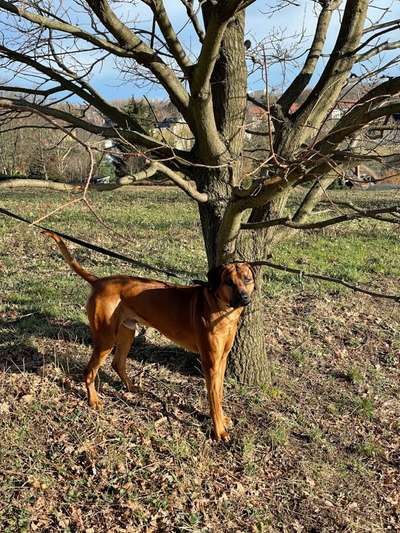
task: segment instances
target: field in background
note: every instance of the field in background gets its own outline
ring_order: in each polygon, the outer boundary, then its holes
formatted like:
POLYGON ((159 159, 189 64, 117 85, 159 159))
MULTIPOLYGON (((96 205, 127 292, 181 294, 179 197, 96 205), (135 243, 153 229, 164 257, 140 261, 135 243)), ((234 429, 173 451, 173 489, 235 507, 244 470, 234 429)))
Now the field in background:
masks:
MULTIPOLYGON (((56 249, 34 229, 0 216, 0 431, 0 532, 20 531, 111 532, 127 531, 258 532, 340 532, 374 533, 400 530, 400 364, 399 304, 352 293, 344 288, 271 271, 265 273, 265 309, 267 342, 273 368, 273 384, 249 389, 227 379, 226 410, 236 420, 229 446, 210 443, 205 390, 197 359, 173 346, 149 329, 130 356, 130 371, 139 387, 138 393, 126 393, 107 362, 98 382, 106 409, 96 414, 86 406, 81 374, 91 350, 84 309, 89 287, 69 270, 56 249)), ((76 204, 50 217, 44 224, 149 263, 186 272, 188 277, 204 275, 205 263, 195 206, 176 189, 139 188, 127 193, 93 195, 93 204, 106 223, 126 238, 113 234, 81 206, 76 204)), ((277 250, 272 261, 341 277, 357 283, 366 283, 383 292, 400 293, 400 227, 375 221, 359 221, 315 232, 303 232, 277 250)), ((72 197, 60 193, 15 192, 1 194, 1 206, 33 219, 38 218, 72 197)), ((100 275, 132 271, 131 266, 72 245, 74 255, 89 269, 100 275)), ((398 191, 352 194, 353 201, 366 206, 398 201, 398 191)), ((144 270, 134 269, 135 274, 158 277, 144 270)))

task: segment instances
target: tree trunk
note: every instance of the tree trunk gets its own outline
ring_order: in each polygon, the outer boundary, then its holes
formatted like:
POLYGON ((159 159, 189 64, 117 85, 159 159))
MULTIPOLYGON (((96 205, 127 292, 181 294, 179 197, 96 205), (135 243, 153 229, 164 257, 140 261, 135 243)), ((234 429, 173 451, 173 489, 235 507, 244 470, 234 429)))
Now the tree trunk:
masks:
MULTIPOLYGON (((256 267, 256 287, 252 296, 252 302, 242 315, 240 324, 235 343, 232 349, 230 357, 229 370, 232 376, 242 383, 257 385, 269 383, 271 379, 271 364, 265 334, 265 312, 262 271, 260 267, 256 267)), ((274 244, 275 228, 267 230, 247 231, 241 232, 237 245, 237 259, 245 259, 249 261, 263 260, 272 252, 274 244)), ((261 208, 254 209, 249 218, 249 222, 258 222, 282 216, 288 197, 288 192, 284 192, 280 197, 261 208)))
POLYGON ((209 201, 206 203, 199 203, 198 205, 204 243, 207 255, 208 265, 210 269, 218 264, 217 243, 218 235, 218 231, 221 225, 231 192, 232 188, 228 179, 228 172, 225 168, 205 171, 201 177, 197 177, 199 191, 208 193, 209 201))
MULTIPOLYGON (((270 381, 270 362, 266 347, 264 327, 265 318, 264 311, 261 268, 256 268, 256 287, 253 293, 251 304, 244 311, 241 318, 235 342, 229 358, 228 372, 241 383, 253 385, 261 385, 270 381)), ((221 175, 217 181, 214 171, 212 178, 208 180, 209 185, 207 192, 212 199, 208 204, 199 204, 204 240, 210 269, 218 263, 216 254, 218 231, 227 205, 226 196, 222 194, 226 184, 221 175)), ((251 261, 264 258, 266 231, 249 232, 241 233, 237 245, 236 259, 251 261)))
MULTIPOLYGON (((256 286, 252 296, 251 304, 243 311, 234 345, 229 358, 228 373, 241 383, 251 385, 261 385, 269 382, 271 377, 270 360, 266 345, 264 326, 265 321, 264 306, 264 300, 261 268, 255 268, 256 276, 256 286)), ((241 260, 253 261, 261 258, 260 252, 264 248, 265 232, 251 232, 241 239, 241 244, 238 250, 241 260)), ((210 254, 215 253, 216 231, 215 221, 219 219, 218 211, 213 213, 209 204, 205 210, 205 206, 200 206, 201 216, 203 227, 207 229, 203 234, 207 251, 210 254)), ((215 256, 208 262, 211 266, 216 264, 215 256)))
POLYGON ((256 288, 253 293, 251 303, 243 312, 234 345, 229 356, 228 371, 229 375, 241 383, 249 385, 257 385, 268 384, 271 379, 271 364, 265 337, 265 314, 264 299, 262 287, 262 275, 259 273, 256 279, 257 283, 256 288))
MULTIPOLYGON (((265 313, 263 283, 261 268, 255 266, 256 282, 250 305, 246 307, 240 319, 240 323, 235 342, 230 354, 228 372, 241 383, 252 385, 262 385, 270 382, 271 376, 271 368, 269 354, 267 348, 265 334, 265 313)), ((265 247, 265 231, 257 231, 242 235, 238 244, 238 256, 249 261, 260 259, 265 247)))
MULTIPOLYGON (((199 189, 207 193, 209 198, 208 203, 199 205, 200 216, 209 268, 221 263, 221 238, 224 242, 224 232, 220 230, 229 209, 233 188, 241 183, 241 165, 244 137, 244 122, 246 107, 246 86, 247 74, 244 49, 244 11, 230 21, 225 32, 221 50, 212 75, 212 93, 214 112, 217 128, 226 148, 226 152, 221 154, 220 167, 206 170, 195 178, 199 189)), ((231 374, 242 383, 255 385, 268 382, 270 378, 270 368, 265 343, 261 271, 257 273, 257 288, 253 294, 252 302, 243 314, 235 343, 230 356, 230 364, 231 374)), ((240 234, 235 253, 233 244, 232 259, 252 261, 261 257, 256 254, 263 254, 265 232, 240 234)), ((206 3, 203 7, 206 23, 208 9, 206 3)))

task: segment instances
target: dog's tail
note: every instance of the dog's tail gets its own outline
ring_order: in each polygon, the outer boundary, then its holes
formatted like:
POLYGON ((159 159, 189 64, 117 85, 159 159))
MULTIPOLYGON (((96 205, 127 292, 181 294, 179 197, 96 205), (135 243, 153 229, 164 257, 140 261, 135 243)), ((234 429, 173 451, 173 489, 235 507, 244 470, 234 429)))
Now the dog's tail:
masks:
POLYGON ((91 284, 93 284, 98 278, 94 275, 84 269, 72 256, 66 246, 63 240, 57 235, 50 231, 46 230, 41 233, 47 236, 52 238, 56 242, 59 247, 64 258, 71 268, 81 277, 91 284))

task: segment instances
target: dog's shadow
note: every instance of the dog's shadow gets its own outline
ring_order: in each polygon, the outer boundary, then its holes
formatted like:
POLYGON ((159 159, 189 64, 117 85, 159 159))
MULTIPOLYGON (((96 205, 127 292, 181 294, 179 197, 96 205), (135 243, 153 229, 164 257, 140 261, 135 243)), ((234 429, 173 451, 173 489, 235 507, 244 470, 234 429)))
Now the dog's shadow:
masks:
MULTIPOLYGON (((75 342, 90 347, 91 339, 89 327, 84 322, 60 320, 32 310, 19 319, 9 320, 0 317, 0 369, 6 371, 19 371, 34 372, 45 362, 46 356, 38 351, 28 340, 32 336, 41 339, 52 339, 59 341, 75 342)), ((153 342, 154 334, 150 340, 146 330, 142 329, 135 339, 129 354, 130 358, 142 363, 150 363, 166 367, 170 370, 188 376, 201 376, 201 368, 197 355, 186 351, 176 346, 156 343, 153 342)), ((69 356, 59 356, 60 361, 69 356)))
MULTIPOLYGON (((41 352, 36 346, 41 339, 52 339, 56 341, 65 341, 84 345, 90 350, 91 345, 90 332, 89 327, 82 322, 59 320, 32 310, 19 319, 8 320, 0 317, 0 370, 9 373, 32 373, 41 374, 46 365, 55 361, 55 355, 41 352), (33 336, 37 342, 32 342, 33 336)), ((200 378, 202 374, 198 356, 173 345, 162 345, 154 343, 154 330, 141 330, 135 340, 129 354, 129 358, 141 364, 149 364, 166 368, 172 372, 176 372, 190 379, 200 378)), ((69 391, 85 399, 85 392, 83 386, 83 371, 91 354, 89 350, 86 360, 70 357, 66 354, 57 354, 56 359, 57 366, 62 369, 62 374, 55 379, 65 388, 65 376, 75 384, 69 391)), ((111 371, 101 372, 101 384, 106 383, 115 390, 117 395, 125 390, 118 377, 111 371)), ((203 424, 208 420, 207 416, 197 411, 193 406, 188 405, 180 407, 203 424)), ((153 392, 144 388, 141 394, 150 399, 156 399, 163 405, 163 399, 153 392)), ((130 372, 128 360, 128 373, 130 372)))
MULTIPOLYGON (((136 337, 133 345, 129 353, 130 358, 142 363, 149 363, 165 367, 174 372, 177 372, 185 376, 190 376, 197 377, 202 376, 200 361, 197 354, 187 351, 173 344, 163 344, 155 343, 152 338, 148 338, 148 331, 155 332, 151 329, 149 330, 144 330, 136 337)), ((166 340, 162 336, 161 340, 166 340)))

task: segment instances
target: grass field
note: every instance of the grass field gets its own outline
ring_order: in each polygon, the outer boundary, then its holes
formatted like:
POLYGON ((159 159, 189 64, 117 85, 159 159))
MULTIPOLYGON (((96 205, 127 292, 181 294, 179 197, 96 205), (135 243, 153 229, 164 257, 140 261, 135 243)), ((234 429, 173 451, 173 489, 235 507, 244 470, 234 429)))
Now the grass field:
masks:
MULTIPOLYGON (((273 383, 251 389, 226 379, 226 410, 236 422, 229 445, 211 443, 205 389, 196 358, 172 346, 154 331, 147 331, 131 354, 128 367, 141 392, 126 393, 108 362, 100 373, 99 387, 106 406, 100 414, 87 408, 81 375, 91 350, 84 309, 89 287, 69 270, 57 251, 37 230, 0 216, 0 532, 241 532, 376 533, 400 530, 400 305, 392 301, 373 299, 330 284, 311 281, 273 271, 265 271, 265 319, 267 343, 273 370, 273 383)), ((176 189, 137 188, 133 192, 95 195, 92 201, 106 223, 126 237, 116 236, 77 203, 51 216, 46 225, 114 249, 143 261, 185 272, 186 279, 204 274, 205 264, 195 206, 176 189)), ((375 221, 361 221, 316 232, 304 232, 279 247, 272 261, 337 276, 387 292, 400 293, 400 227, 375 221)), ((27 192, 1 193, 1 206, 31 218, 38 218, 71 198, 63 193, 27 192)), ((133 271, 130 266, 72 245, 75 256, 89 269, 100 275, 133 271)), ((353 201, 366 205, 393 202, 393 193, 384 192, 377 198, 370 193, 353 193, 353 201)), ((152 275, 136 268, 135 274, 152 275)))

